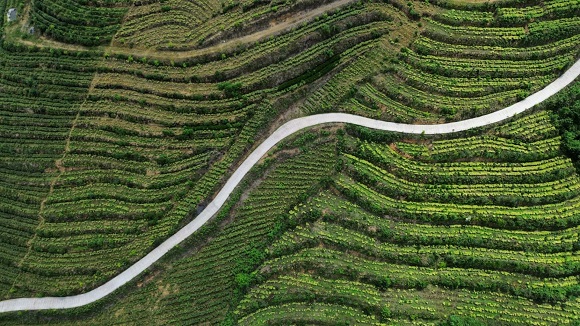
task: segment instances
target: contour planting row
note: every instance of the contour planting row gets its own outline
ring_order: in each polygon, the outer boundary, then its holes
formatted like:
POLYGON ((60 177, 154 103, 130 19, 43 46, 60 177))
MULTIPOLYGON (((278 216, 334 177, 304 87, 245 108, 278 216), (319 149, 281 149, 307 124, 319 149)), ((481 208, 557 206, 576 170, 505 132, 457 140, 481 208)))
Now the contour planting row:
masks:
POLYGON ((524 52, 522 48, 514 47, 491 46, 481 45, 470 45, 452 44, 435 40, 424 35, 420 35, 412 45, 412 49, 420 55, 428 55, 472 59, 495 60, 537 60, 546 59, 570 53, 574 53, 580 43, 580 35, 576 35, 558 40, 552 42, 544 45, 526 47, 524 52))
POLYGON ((551 158, 537 161, 508 163, 504 161, 494 162, 456 162, 430 163, 418 161, 404 157, 391 147, 375 143, 361 142, 356 156, 367 160, 391 172, 399 178, 427 184, 477 184, 500 183, 533 183, 555 181, 569 176, 575 172, 571 160, 563 156, 558 156, 551 158))
MULTIPOLYGON (((347 135, 343 140, 342 171, 329 190, 290 210, 288 219, 293 227, 268 247, 266 261, 254 270, 249 290, 233 313, 238 322, 273 322, 293 313, 281 308, 293 304, 340 304, 360 311, 368 317, 384 322, 407 318, 432 321, 444 319, 455 312, 486 320, 500 320, 505 324, 567 323, 574 318, 574 299, 580 288, 577 281, 578 195, 574 190, 579 181, 569 159, 562 157, 557 147, 558 137, 554 138, 554 129, 546 112, 539 112, 489 132, 484 136, 432 141, 421 139, 408 144, 403 140, 391 145, 352 139, 347 135), (472 205, 460 204, 471 196, 483 193, 522 203, 532 197, 539 202, 530 207, 489 205, 484 203, 472 205), (488 157, 497 162, 465 162, 496 146, 499 153, 510 149, 530 155, 527 159, 510 157, 511 164, 501 155, 488 157), (427 176, 439 178, 449 175, 448 183, 422 186, 416 182, 427 176), (563 174, 554 174, 542 166, 549 162, 561 161, 563 174), (521 141, 530 137, 522 125, 538 131, 532 146, 521 141), (514 184, 506 185, 512 177, 500 168, 520 170, 514 184), (564 192, 571 191, 565 198, 557 198, 560 183, 564 192), (417 178, 407 171, 425 171, 425 176, 417 178), (498 177, 485 178, 486 171, 498 173, 498 177), (411 292, 418 298, 400 300, 411 292), (398 148, 405 149, 416 157, 412 159, 398 148), (562 303, 561 307, 533 302, 562 303), (369 161, 356 157, 361 152, 369 161), (432 186, 438 190, 426 194, 432 186), (455 176, 453 170, 465 171, 455 176), (464 293, 472 294, 467 302, 464 293), (454 299, 454 292, 461 298, 454 299)), ((350 135, 371 135, 348 127, 350 135)))
MULTIPOLYGON (((578 197, 562 202, 540 206, 518 207, 495 206, 489 205, 480 206, 476 205, 447 203, 398 201, 383 195, 365 186, 345 177, 341 177, 336 184, 337 188, 347 197, 374 213, 390 215, 395 217, 439 224, 454 223, 465 223, 493 227, 528 230, 549 229, 561 229, 576 226, 579 220, 578 207, 580 201, 578 197)), ((517 202, 519 198, 512 199, 517 202)))
POLYGON ((311 203, 307 206, 303 204, 296 207, 290 212, 293 216, 299 212, 303 214, 309 208, 326 210, 322 217, 324 221, 332 222, 377 238, 381 241, 409 245, 413 244, 428 245, 457 245, 465 247, 478 247, 529 252, 550 253, 572 251, 577 250, 578 226, 558 231, 525 231, 498 229, 464 224, 438 225, 429 224, 409 223, 383 218, 362 210, 359 206, 329 193, 322 193, 311 199, 311 203))
POLYGON ((452 26, 444 24, 429 18, 425 18, 428 25, 425 35, 438 41, 449 43, 468 45, 507 46, 521 46, 542 45, 553 42, 556 40, 573 36, 577 34, 580 22, 579 18, 575 17, 573 18, 565 18, 534 22, 530 23, 525 27, 485 27, 463 26, 452 26))
MULTIPOLYGON (((376 238, 335 224, 319 221, 311 226, 310 232, 305 234, 305 239, 300 239, 299 235, 294 236, 297 247, 323 243, 327 247, 358 252, 365 256, 396 264, 410 265, 428 267, 447 266, 461 268, 479 269, 489 271, 508 272, 526 274, 543 278, 563 278, 576 275, 580 267, 577 257, 576 252, 562 252, 550 254, 472 247, 463 247, 456 245, 422 245, 418 248, 413 244, 407 245, 376 241, 376 238)), ((577 286, 576 280, 572 276, 570 286, 577 286)), ((578 290, 573 288, 573 293, 578 290)))
POLYGON ((521 89, 516 89, 489 94, 481 96, 467 97, 452 97, 445 95, 434 94, 414 87, 408 84, 399 83, 396 78, 390 76, 386 76, 374 82, 377 89, 392 99, 395 99, 402 104, 418 110, 439 114, 444 116, 453 117, 458 113, 467 116, 480 116, 491 112, 497 108, 524 98, 527 93, 523 93, 521 89))
MULTIPOLYGON (((579 38, 576 30, 579 26, 577 18, 559 18, 552 15, 547 20, 531 23, 528 28, 514 24, 503 23, 497 26, 489 27, 495 19, 492 12, 443 10, 434 19, 425 18, 425 25, 420 24, 422 32, 409 47, 403 47, 397 59, 391 59, 391 65, 370 82, 374 88, 388 97, 390 102, 382 101, 386 107, 408 107, 425 112, 436 113, 450 119, 463 119, 488 113, 515 101, 520 100, 541 88, 567 67, 578 55, 579 38)), ((378 105, 374 104, 366 105, 372 109, 378 105)), ((361 112, 366 111, 356 103, 361 112)))
POLYGON ((307 324, 328 325, 348 325, 352 324, 375 325, 386 325, 381 323, 373 316, 367 315, 361 311, 341 304, 313 303, 309 302, 295 302, 268 307, 246 316, 237 321, 241 325, 283 325, 289 322, 298 324, 303 323, 307 324))
MULTIPOLYGON (((353 255, 353 236, 346 236, 344 246, 349 247, 347 253, 320 248, 317 239, 309 245, 317 248, 302 250, 292 254, 303 239, 313 232, 320 234, 327 240, 336 241, 341 235, 331 236, 324 227, 328 224, 315 223, 304 228, 299 226, 293 233, 287 233, 269 249, 270 253, 276 255, 283 254, 282 257, 266 261, 257 271, 260 281, 238 305, 235 314, 243 320, 248 314, 253 317, 253 313, 262 309, 292 302, 321 302, 345 304, 387 321, 399 315, 408 316, 423 312, 426 319, 442 319, 457 306, 473 313, 473 306, 488 305, 489 301, 510 302, 500 313, 502 320, 528 323, 530 318, 542 321, 554 321, 567 322, 573 315, 573 308, 563 312, 551 305, 534 303, 530 300, 516 297, 526 296, 536 300, 566 300, 566 289, 574 291, 576 282, 574 277, 564 280, 541 279, 512 273, 448 268, 440 264, 435 268, 429 268, 390 264, 353 255), (401 304, 410 304, 415 301, 390 300, 408 292, 424 293, 427 300, 418 306, 401 309, 401 304), (441 302, 428 294, 434 291, 448 293, 472 293, 469 304, 462 299, 454 300, 452 295, 441 302), (372 297, 356 298, 363 293, 376 294, 372 297), (300 274, 304 269, 319 276, 300 274), (479 291, 494 291, 507 292, 512 294, 484 292, 479 291), (520 319, 523 312, 527 313, 527 319, 520 319), (291 287, 293 291, 285 291, 285 287, 291 287)), ((293 216, 297 213, 311 215, 312 209, 350 206, 349 215, 366 214, 351 204, 325 201, 323 194, 322 199, 293 210, 293 216)), ((376 221, 392 222, 373 216, 368 224, 360 225, 363 230, 376 229, 376 221)), ((332 213, 325 212, 323 216, 335 222, 332 213)), ((497 314, 480 316, 480 318, 498 318, 497 314)), ((494 303, 488 307, 500 307, 494 303)))
POLYGON ((183 51, 211 45, 245 35, 261 29, 268 28, 271 22, 295 15, 302 9, 312 9, 324 3, 307 0, 290 3, 282 1, 253 1, 222 3, 221 9, 219 4, 206 1, 193 3, 185 1, 172 0, 161 4, 145 4, 145 6, 137 5, 129 11, 126 22, 117 35, 116 40, 129 46, 152 47, 159 49, 183 51))
POLYGON ((520 140, 526 142, 532 142, 537 140, 550 138, 557 134, 557 130, 551 122, 551 119, 547 111, 540 111, 540 112, 523 117, 511 123, 505 124, 497 128, 497 134, 502 137, 520 140))
POLYGON ((531 81, 529 77, 511 78, 513 77, 486 79, 478 79, 458 77, 446 77, 422 71, 416 70, 408 64, 402 64, 397 71, 397 75, 405 80, 410 86, 435 94, 439 94, 451 97, 461 97, 465 98, 480 97, 491 94, 495 94, 516 89, 535 89, 547 84, 557 76, 549 74, 544 76, 539 76, 531 81))
POLYGON ((164 81, 154 81, 144 78, 131 77, 123 74, 104 73, 99 75, 98 83, 96 87, 100 89, 117 89, 132 90, 137 92, 177 98, 201 99, 205 97, 216 98, 222 94, 219 88, 238 87, 236 91, 224 91, 226 96, 231 96, 240 92, 244 93, 254 90, 273 87, 286 88, 303 80, 308 81, 309 70, 327 65, 325 61, 330 60, 344 62, 349 61, 357 52, 352 49, 362 47, 358 43, 364 43, 385 32, 390 23, 377 22, 353 28, 339 34, 335 38, 321 41, 298 54, 282 61, 243 75, 220 84, 195 82, 186 84, 164 81))
POLYGON ((397 178, 392 174, 366 161, 350 155, 345 156, 349 165, 348 172, 353 178, 370 186, 380 193, 396 198, 403 198, 407 200, 420 202, 426 200, 437 202, 450 202, 468 204, 490 204, 510 206, 515 205, 536 205, 560 202, 580 195, 580 178, 576 175, 550 182, 534 184, 532 188, 529 184, 494 184, 432 185, 419 183, 397 178))
POLYGON ((511 7, 513 6, 497 7, 495 11, 465 10, 459 10, 453 9, 442 12, 434 16, 436 20, 450 25, 459 26, 463 25, 480 26, 505 26, 524 25, 533 21, 544 20, 567 17, 572 17, 578 13, 580 6, 576 0, 554 0, 550 1, 544 1, 536 5, 532 4, 521 7, 511 7))
MULTIPOLYGON (((550 302, 565 300, 567 295, 575 295, 578 290, 578 283, 574 276, 558 278, 545 278, 513 272, 485 269, 485 265, 475 268, 466 266, 458 267, 447 267, 448 260, 461 261, 449 256, 422 255, 419 259, 411 259, 407 261, 396 261, 385 259, 385 254, 369 255, 371 249, 357 250, 357 240, 347 243, 340 237, 329 240, 329 236, 341 233, 353 235, 338 227, 338 233, 330 233, 326 224, 317 223, 299 227, 287 234, 269 248, 270 260, 265 261, 259 273, 263 278, 281 274, 289 274, 302 270, 315 271, 315 274, 330 276, 334 274, 345 276, 352 279, 362 279, 378 287, 423 288, 428 284, 440 285, 450 288, 465 288, 477 290, 504 292, 539 300, 548 300, 543 290, 555 295, 550 302)), ((420 241, 410 245, 421 246, 420 241)), ((398 258, 406 258, 404 252, 398 258)), ((419 256, 425 252, 418 251, 419 256)))
POLYGON ((536 6, 528 6, 521 8, 506 7, 497 9, 495 14, 497 23, 502 24, 526 24, 532 21, 565 17, 572 17, 580 13, 580 4, 575 0, 553 0, 543 2, 542 5, 536 6))
POLYGON ((524 143, 494 136, 473 137, 433 142, 429 151, 428 160, 432 162, 440 162, 456 160, 469 157, 480 157, 499 161, 518 162, 524 162, 537 161, 556 157, 560 154, 559 147, 562 139, 559 136, 542 139, 534 142, 524 143))
POLYGON ((331 111, 335 107, 341 104, 341 102, 353 95, 353 86, 377 71, 382 65, 379 53, 385 49, 375 42, 370 42, 356 49, 353 53, 353 62, 346 61, 347 64, 334 74, 330 78, 327 82, 317 89, 307 97, 302 109, 306 113, 311 114, 331 111))
MULTIPOLYGON (((27 258, 20 262, 22 274, 12 282, 15 290, 9 295, 18 296, 44 293, 62 295, 84 291, 108 279, 146 253, 156 242, 174 232, 176 227, 213 189, 233 160, 240 156, 262 123, 260 114, 255 115, 254 122, 245 124, 246 114, 235 113, 244 106, 233 100, 172 103, 170 99, 127 102, 129 109, 124 113, 123 99, 112 94, 110 101, 98 97, 98 88, 92 90, 75 120, 74 110, 64 111, 70 115, 68 123, 54 123, 55 131, 62 130, 62 135, 48 133, 49 129, 36 126, 35 138, 52 138, 56 146, 39 146, 23 151, 22 155, 31 155, 42 150, 55 156, 47 161, 56 181, 42 211, 42 223, 37 230, 38 234, 21 255, 27 258), (219 152, 233 144, 237 144, 234 155, 209 172, 208 177, 201 177, 209 165, 221 156, 219 152), (107 225, 115 221, 129 224, 127 232, 104 228, 95 228, 95 224, 107 225), (70 140, 67 154, 60 164, 62 175, 53 166, 55 161, 62 156, 67 140, 70 140), (68 237, 64 231, 54 236, 54 230, 60 228, 73 232, 68 237), (134 121, 118 119, 125 116, 136 117, 134 121), (142 124, 145 117, 151 125, 145 129, 142 124), (198 185, 196 194, 190 195, 194 184, 198 185), (178 114, 187 107, 191 114, 178 114)), ((30 215, 38 221, 40 201, 46 196, 50 181, 45 181, 45 195, 34 202, 22 193, 21 198, 36 205, 36 212, 30 215)), ((60 72, 67 72, 58 57, 55 61, 60 72)), ((69 78, 61 78, 57 84, 69 85, 69 78)), ((15 207, 9 211, 27 212, 16 205, 9 205, 15 207)), ((90 80, 77 79, 88 88, 90 80)), ((77 65, 86 64, 80 58, 77 65)), ((76 92, 71 86, 67 91, 76 92)), ((96 70, 88 66, 88 72, 96 70)), ((6 134, 15 135, 7 129, 6 134)), ((25 65, 32 61, 24 60, 25 65)))
POLYGON ((161 35, 169 36, 174 44, 179 45, 186 40, 187 33, 194 29, 202 23, 208 20, 217 13, 217 9, 219 2, 207 1, 192 2, 179 0, 173 0, 162 3, 155 2, 147 4, 138 3, 131 7, 126 15, 125 22, 119 32, 116 36, 115 41, 121 44, 125 44, 131 46, 137 45, 144 46, 153 46, 168 45, 164 37, 158 37, 161 35))
MULTIPOLYGON (((185 143, 190 147, 200 147, 189 141, 174 144, 183 144, 173 149, 167 144, 163 153, 154 148, 150 149, 152 156, 146 157, 148 143, 142 143, 144 147, 132 146, 136 154, 132 156, 126 147, 132 142, 125 137, 126 144, 123 149, 119 148, 111 154, 112 147, 109 138, 100 143, 92 143, 78 137, 80 133, 75 133, 65 163, 75 169, 64 173, 46 202, 45 223, 39 230, 38 240, 23 267, 27 274, 27 279, 40 279, 33 285, 26 285, 27 290, 37 292, 55 291, 43 287, 50 282, 39 281, 50 273, 52 282, 59 284, 58 294, 67 294, 85 289, 114 275, 148 250, 156 238, 162 238, 173 231, 177 220, 165 218, 175 205, 175 201, 185 197, 194 181, 193 176, 199 175, 199 170, 207 166, 209 157, 204 153, 184 156, 185 162, 176 161, 182 167, 172 172, 166 168, 162 175, 158 167, 175 154, 170 152, 182 153, 185 143), (136 230, 138 234, 108 232, 104 234, 91 226, 97 221, 103 225, 115 221, 132 221, 130 229, 136 230), (57 228, 79 220, 86 222, 75 224, 75 235, 53 237, 43 231, 45 227, 51 229, 57 228), (139 157, 144 158, 146 163, 139 173, 128 173, 141 164, 139 157), (77 280, 69 282, 65 279, 77 280)), ((214 146, 224 146, 214 142, 214 146)), ((204 142, 203 147, 211 145, 204 142)))
POLYGON ((426 120, 435 118, 431 113, 415 109, 404 105, 392 99, 379 91, 369 83, 358 88, 357 93, 354 98, 350 99, 353 106, 353 110, 355 113, 361 110, 369 112, 367 115, 375 115, 379 118, 383 118, 386 113, 387 118, 393 118, 397 122, 410 122, 416 119, 426 120))
MULTIPOLYGON (((443 319, 452 314, 474 317, 496 323, 511 325, 541 325, 555 323, 566 324, 574 319, 573 307, 558 308, 547 304, 538 304, 526 299, 504 294, 469 290, 453 290, 432 286, 424 290, 410 289, 388 289, 380 290, 373 286, 361 282, 310 276, 311 275, 297 274, 268 280, 251 291, 242 302, 236 311, 242 323, 246 321, 259 322, 273 322, 293 313, 288 307, 339 305, 343 309, 351 309, 351 313, 341 318, 352 318, 356 316, 362 322, 376 324, 379 320, 387 324, 395 322, 426 324, 443 319)), ((336 315, 329 314, 325 316, 318 316, 317 323, 327 324, 336 324, 336 315)), ((309 320, 308 316, 302 319, 309 320)))
POLYGON ((421 55, 408 50, 403 56, 404 60, 409 64, 417 69, 422 70, 428 73, 451 77, 461 76, 475 78, 510 78, 532 76, 540 76, 558 73, 564 70, 569 63, 573 61, 573 53, 569 53, 562 55, 546 59, 532 60, 507 60, 473 59, 448 57, 429 55, 421 55), (525 66, 529 70, 523 70, 525 66))
POLYGON ((458 114, 468 117, 487 113, 514 101, 522 99, 532 92, 538 90, 569 64, 574 56, 559 56, 545 60, 524 61, 467 59, 451 57, 443 57, 431 55, 420 55, 410 50, 405 50, 400 56, 404 62, 392 68, 396 76, 385 75, 373 81, 374 87, 392 100, 405 106, 424 111, 439 113, 453 118, 458 114), (401 83, 401 79, 406 83, 401 83))

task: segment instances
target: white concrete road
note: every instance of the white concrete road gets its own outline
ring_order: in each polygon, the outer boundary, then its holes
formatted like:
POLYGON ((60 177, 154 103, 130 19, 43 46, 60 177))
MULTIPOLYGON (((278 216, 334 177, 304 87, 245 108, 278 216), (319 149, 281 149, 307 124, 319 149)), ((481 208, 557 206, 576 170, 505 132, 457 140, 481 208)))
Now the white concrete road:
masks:
POLYGON ((212 202, 191 222, 126 270, 106 283, 87 293, 65 297, 23 298, 0 301, 0 312, 7 312, 25 310, 61 309, 83 306, 96 301, 110 294, 140 274, 162 257, 171 249, 187 238, 207 222, 220 209, 234 189, 254 165, 274 146, 285 138, 303 129, 324 123, 349 123, 381 130, 415 134, 446 134, 484 126, 502 121, 527 110, 558 92, 576 79, 580 74, 580 59, 559 78, 538 92, 519 102, 499 111, 484 116, 457 122, 435 125, 411 125, 380 121, 348 114, 336 113, 323 114, 294 119, 281 126, 247 157, 241 165, 233 174, 212 202))

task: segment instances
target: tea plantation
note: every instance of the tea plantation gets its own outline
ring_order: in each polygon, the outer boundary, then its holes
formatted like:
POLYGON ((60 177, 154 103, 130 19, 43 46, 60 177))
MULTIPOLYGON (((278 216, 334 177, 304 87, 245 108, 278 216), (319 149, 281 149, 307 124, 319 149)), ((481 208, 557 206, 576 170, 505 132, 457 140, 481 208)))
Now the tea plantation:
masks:
MULTIPOLYGON (((95 289, 121 273, 201 214, 248 155, 285 122, 300 117, 336 111, 405 124, 439 124, 481 117, 521 101, 553 82, 580 58, 580 0, 428 0, 424 1, 376 0, 5 0, 0 3, 0 295, 0 300, 77 295, 95 289), (11 7, 19 13, 13 22, 6 14, 11 7)), ((304 130, 282 141, 251 169, 214 218, 146 271, 102 300, 73 309, 0 313, 0 324, 50 324, 333 325, 337 324, 460 325, 576 325, 580 323, 580 84, 577 80, 541 104, 502 123, 448 135, 412 135, 373 130, 349 124, 329 124, 304 130)))

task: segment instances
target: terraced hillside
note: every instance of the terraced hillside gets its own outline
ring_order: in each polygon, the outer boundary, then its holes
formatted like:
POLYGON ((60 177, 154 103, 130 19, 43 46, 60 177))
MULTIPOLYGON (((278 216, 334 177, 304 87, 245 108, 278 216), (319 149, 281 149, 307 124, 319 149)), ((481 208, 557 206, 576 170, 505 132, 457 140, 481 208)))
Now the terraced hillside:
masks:
MULTIPOLYGON (((310 132, 289 142, 260 165, 249 180, 232 197, 227 206, 210 225, 210 235, 217 234, 214 239, 205 244, 205 234, 186 244, 178 254, 179 260, 167 262, 161 270, 152 271, 144 280, 140 280, 133 288, 139 291, 114 305, 120 309, 114 317, 109 313, 101 314, 96 310, 97 315, 92 318, 73 319, 67 321, 74 324, 79 322, 99 324, 144 322, 157 324, 166 323, 190 324, 217 323, 223 319, 235 288, 237 273, 249 273, 264 258, 262 248, 283 230, 286 213, 292 206, 306 199, 317 190, 332 173, 336 159, 336 141, 329 131, 310 132), (156 280, 156 276, 163 276, 163 281, 156 280), (162 288, 162 295, 156 292, 162 288), (242 200, 242 204, 237 204, 237 200, 242 200)), ((47 323, 52 320, 60 324, 66 323, 68 318, 29 319, 33 315, 25 315, 16 323, 47 323)), ((5 315, 3 321, 14 320, 15 316, 5 315)))
POLYGON ((254 270, 252 285, 234 312, 239 324, 268 324, 286 322, 328 324, 338 315, 347 323, 434 323, 452 314, 475 317, 491 324, 567 324, 576 319, 578 286, 576 264, 579 178, 569 159, 558 154, 558 146, 547 145, 559 139, 545 112, 518 120, 483 136, 436 141, 422 140, 385 142, 367 137, 356 128, 349 128, 341 158, 345 169, 335 177, 333 186, 290 210, 288 219, 299 225, 283 235, 266 249, 265 262, 254 270), (534 135, 532 140, 525 134, 529 129, 534 135))
POLYGON ((576 254, 578 233, 580 179, 570 160, 559 150, 560 138, 546 111, 541 111, 474 136, 438 139, 374 132, 359 127, 329 128, 305 132, 286 142, 264 163, 234 196, 218 220, 216 236, 207 244, 190 251, 188 247, 200 243, 202 237, 188 244, 174 260, 166 262, 136 283, 136 290, 106 302, 90 315, 27 315, 18 319, 20 324, 44 322, 104 324, 133 322, 195 324, 283 324, 288 323, 335 324, 337 317, 346 324, 434 324, 452 316, 469 317, 494 325, 520 325, 572 324, 579 309, 576 254))
MULTIPOLYGON (((84 293, 123 271, 200 212, 247 153, 281 123, 293 117, 324 112, 348 112, 388 121, 435 123, 483 115, 509 105, 542 88, 564 71, 580 55, 580 3, 576 0, 557 0, 525 3, 463 4, 459 2, 315 1, 38 1, 9 0, 0 4, 3 21, 8 7, 18 7, 22 14, 18 22, 0 24, 5 31, 0 52, 0 174, 0 291, 3 299, 84 293), (30 24, 37 28, 36 35, 26 35, 30 24)), ((345 205, 376 219, 387 215, 406 222, 417 220, 442 232, 440 224, 465 224, 511 242, 518 232, 540 233, 559 246, 555 231, 574 229, 578 179, 569 160, 560 153, 560 138, 545 114, 539 114, 482 136, 434 142, 427 140, 363 143, 364 132, 348 128, 349 135, 334 137, 334 130, 305 135, 285 154, 298 156, 278 163, 265 179, 214 231, 201 231, 195 251, 172 255, 160 270, 137 281, 119 305, 117 322, 139 319, 195 324, 237 320, 251 322, 282 308, 289 312, 304 309, 322 317, 328 309, 339 316, 365 313, 361 318, 382 318, 375 308, 393 298, 390 285, 352 302, 378 302, 372 306, 336 306, 342 302, 321 299, 319 306, 303 307, 305 300, 289 299, 267 307, 252 298, 284 275, 293 284, 324 277, 305 268, 299 276, 290 270, 261 275, 254 267, 268 260, 299 254, 299 240, 283 255, 264 254, 263 247, 289 226, 283 223, 272 231, 273 226, 299 198, 308 207, 323 199, 333 203, 329 211, 345 205), (328 189, 307 201, 308 188, 321 182, 328 189), (332 180, 323 177, 343 165, 345 171, 332 180), (337 138, 341 163, 335 164, 337 138), (215 238, 201 246, 209 233, 215 238), (248 259, 231 261, 237 254, 248 259)), ((475 258, 466 258, 469 245, 409 240, 400 258, 389 257, 399 244, 370 231, 353 230, 324 216, 311 216, 307 227, 300 212, 298 227, 309 234, 306 243, 322 242, 324 250, 345 249, 338 227, 361 233, 352 237, 389 243, 352 256, 389 264, 430 267, 437 276, 440 261, 450 269, 467 268, 462 283, 476 267, 495 273, 532 278, 538 284, 554 279, 546 293, 495 282, 496 287, 454 286, 427 278, 428 297, 460 296, 476 289, 487 297, 532 303, 574 302, 574 246, 528 255, 522 252, 536 247, 486 244, 475 258), (503 255, 506 249, 514 259, 503 267, 495 257, 503 255)), ((435 320, 448 317, 451 307, 442 305, 426 315, 392 311, 394 318, 435 320)), ((344 285, 366 288, 376 283, 351 276, 344 285)), ((92 311, 95 323, 110 322, 97 307, 92 311)), ((419 289, 416 285, 400 287, 410 295, 419 289)), ((468 308, 479 305, 473 301, 465 301, 468 308)))

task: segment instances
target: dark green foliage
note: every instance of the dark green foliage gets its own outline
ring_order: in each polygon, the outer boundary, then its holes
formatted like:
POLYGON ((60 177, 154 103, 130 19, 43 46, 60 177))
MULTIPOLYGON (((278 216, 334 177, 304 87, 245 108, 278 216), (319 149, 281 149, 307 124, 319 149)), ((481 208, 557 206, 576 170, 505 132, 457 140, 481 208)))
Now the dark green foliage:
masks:
POLYGON ((286 89, 294 85, 300 85, 304 83, 310 83, 321 77, 325 75, 329 72, 339 64, 340 54, 336 54, 329 58, 323 63, 320 65, 297 77, 287 81, 278 86, 278 91, 286 89))
POLYGON ((547 107, 555 113, 552 116, 554 122, 562 137, 562 149, 571 157, 575 164, 576 168, 580 171, 580 82, 575 82, 574 84, 559 93, 549 100, 547 107))
POLYGON ((388 321, 388 318, 390 318, 392 314, 390 309, 386 306, 382 308, 380 314, 381 312, 380 316, 382 321, 388 321))
POLYGON ((464 317, 453 315, 451 315, 445 322, 438 324, 441 326, 485 326, 486 324, 474 318, 468 317, 464 317))
POLYGON ((378 142, 383 143, 391 143, 397 141, 401 139, 403 135, 400 133, 385 131, 381 131, 355 125, 347 125, 346 131, 349 135, 354 136, 362 140, 378 142))
POLYGON ((294 147, 303 147, 313 142, 318 136, 318 135, 312 132, 305 132, 300 136, 296 139, 292 145, 294 147))
POLYGON ((336 33, 336 28, 332 25, 327 24, 323 24, 320 30, 324 37, 329 37, 336 33))
POLYGON ((235 278, 237 287, 240 289, 245 289, 250 286, 251 283, 253 278, 251 277, 253 276, 247 273, 238 273, 235 278))
POLYGON ((218 84, 218 89, 224 91, 225 95, 229 97, 237 97, 241 96, 242 83, 238 82, 233 83, 235 82, 225 81, 227 82, 222 82, 218 84))

